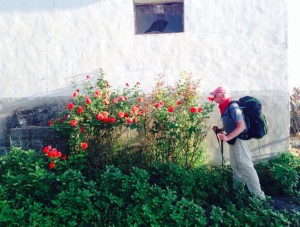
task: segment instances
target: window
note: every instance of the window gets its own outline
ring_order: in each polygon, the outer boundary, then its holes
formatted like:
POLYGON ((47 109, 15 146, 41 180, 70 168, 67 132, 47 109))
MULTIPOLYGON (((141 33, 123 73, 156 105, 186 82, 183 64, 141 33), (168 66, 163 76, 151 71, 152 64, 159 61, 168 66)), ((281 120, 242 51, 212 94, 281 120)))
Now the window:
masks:
POLYGON ((134 0, 135 14, 135 22, 136 34, 145 34, 172 33, 176 33, 183 32, 184 25, 183 21, 184 15, 183 17, 184 7, 183 0, 163 1, 158 1, 153 0, 152 3, 147 3, 152 1, 150 0, 134 0))

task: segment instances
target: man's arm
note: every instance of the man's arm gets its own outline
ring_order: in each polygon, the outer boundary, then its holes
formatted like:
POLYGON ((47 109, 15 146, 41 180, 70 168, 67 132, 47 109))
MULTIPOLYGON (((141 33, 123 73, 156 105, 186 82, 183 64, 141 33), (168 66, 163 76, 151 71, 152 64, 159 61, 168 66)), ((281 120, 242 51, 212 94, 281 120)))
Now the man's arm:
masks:
POLYGON ((221 140, 228 141, 236 137, 241 133, 244 131, 245 127, 244 121, 238 121, 236 125, 236 127, 231 133, 227 135, 219 133, 218 136, 220 139, 221 140))

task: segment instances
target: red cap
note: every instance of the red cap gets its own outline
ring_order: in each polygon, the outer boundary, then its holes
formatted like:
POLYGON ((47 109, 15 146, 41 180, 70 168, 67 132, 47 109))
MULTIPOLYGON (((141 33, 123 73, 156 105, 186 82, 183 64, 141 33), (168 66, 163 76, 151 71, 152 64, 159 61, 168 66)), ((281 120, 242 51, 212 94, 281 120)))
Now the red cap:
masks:
POLYGON ((228 94, 229 93, 229 89, 226 88, 222 86, 218 86, 220 87, 217 87, 214 91, 210 92, 210 95, 214 95, 212 96, 219 94, 220 93, 224 94, 228 94))

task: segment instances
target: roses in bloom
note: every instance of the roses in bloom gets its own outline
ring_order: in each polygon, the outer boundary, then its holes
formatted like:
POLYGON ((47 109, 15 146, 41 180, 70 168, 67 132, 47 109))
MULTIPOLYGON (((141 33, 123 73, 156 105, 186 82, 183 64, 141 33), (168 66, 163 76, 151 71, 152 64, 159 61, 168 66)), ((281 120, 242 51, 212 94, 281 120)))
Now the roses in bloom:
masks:
POLYGON ((143 102, 144 101, 143 97, 139 97, 138 100, 138 102, 143 102))
POLYGON ((49 165, 49 169, 54 169, 55 167, 55 163, 54 162, 50 162, 49 165))
POLYGON ((102 95, 102 94, 101 90, 96 90, 95 93, 95 97, 98 98, 102 95))
POLYGON ((161 101, 157 103, 154 105, 157 109, 158 108, 164 106, 164 102, 161 101))
POLYGON ((191 107, 190 110, 191 113, 196 113, 197 111, 197 107, 191 107))
POLYGON ((110 117, 109 120, 110 123, 114 123, 116 121, 115 117, 110 117))
POLYGON ((130 124, 133 122, 132 118, 127 118, 126 121, 129 125, 130 124))
POLYGON ((168 112, 174 112, 174 108, 175 107, 172 106, 168 107, 168 112))
POLYGON ((92 103, 91 99, 89 98, 86 99, 86 104, 89 105, 92 103))
POLYGON ((119 99, 121 101, 125 101, 127 98, 123 96, 120 96, 119 99))
POLYGON ((48 122, 48 126, 52 127, 50 126, 54 125, 54 121, 52 120, 48 122))
POLYGON ((121 118, 125 117, 124 116, 124 113, 121 111, 118 112, 118 117, 121 118))
POLYGON ((96 116, 97 120, 99 120, 100 121, 104 119, 104 116, 101 114, 97 114, 96 116))
POLYGON ((67 109, 70 110, 74 108, 74 104, 73 103, 69 103, 67 106, 67 109))
POLYGON ((214 97, 208 97, 207 99, 210 101, 214 101, 214 97))
POLYGON ((81 107, 80 106, 77 110, 78 114, 82 114, 84 109, 81 107))
POLYGON ((103 102, 106 106, 107 105, 109 104, 109 100, 108 99, 104 99, 103 102))
POLYGON ((62 157, 62 153, 55 148, 52 148, 50 145, 43 148, 43 153, 51 160, 52 160, 49 164, 49 168, 51 169, 55 168, 55 164, 56 160, 58 160, 60 158, 64 159, 65 161, 67 157, 65 156, 62 157))
POLYGON ((81 145, 82 149, 87 149, 88 148, 88 144, 86 142, 82 142, 81 145))
POLYGON ((77 121, 75 120, 71 120, 70 123, 71 126, 74 127, 77 125, 77 121))
POLYGON ((203 109, 202 107, 194 107, 196 106, 190 108, 190 110, 191 113, 196 113, 196 112, 200 113, 204 110, 203 109))

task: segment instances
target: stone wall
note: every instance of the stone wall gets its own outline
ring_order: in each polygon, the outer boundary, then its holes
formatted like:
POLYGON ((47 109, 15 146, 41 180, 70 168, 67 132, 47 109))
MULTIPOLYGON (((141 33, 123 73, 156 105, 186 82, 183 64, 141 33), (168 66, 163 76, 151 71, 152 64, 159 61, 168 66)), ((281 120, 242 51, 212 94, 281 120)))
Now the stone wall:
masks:
POLYGON ((25 149, 34 149, 39 150, 44 146, 49 145, 58 146, 64 148, 65 142, 62 142, 63 138, 48 127, 48 121, 57 117, 58 114, 65 111, 68 100, 66 97, 34 97, 36 98, 14 100, 6 103, 0 111, 0 154, 7 153, 7 152, 11 146, 19 146, 25 149))

